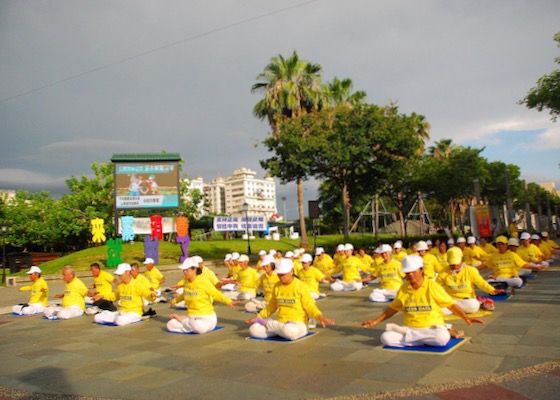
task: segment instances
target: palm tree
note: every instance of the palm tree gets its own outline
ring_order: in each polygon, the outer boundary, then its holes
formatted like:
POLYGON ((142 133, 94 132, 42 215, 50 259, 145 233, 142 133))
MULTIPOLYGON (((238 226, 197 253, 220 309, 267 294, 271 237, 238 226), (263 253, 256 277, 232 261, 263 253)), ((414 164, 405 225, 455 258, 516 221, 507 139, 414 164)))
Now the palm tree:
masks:
MULTIPOLYGON (((318 108, 320 104, 321 92, 321 66, 301 59, 295 50, 290 57, 285 58, 281 55, 273 57, 262 73, 257 76, 258 82, 252 86, 252 92, 264 91, 264 98, 253 107, 253 115, 262 120, 267 119, 272 129, 272 134, 277 137, 280 133, 278 127, 279 122, 283 119, 297 118, 318 108)), ((298 204, 302 247, 308 247, 304 210, 303 189, 303 176, 297 179, 298 204)))
POLYGON ((457 149, 456 145, 452 143, 452 139, 444 139, 435 142, 435 146, 430 146, 428 149, 429 154, 434 157, 438 159, 444 158, 448 158, 453 151, 457 149))
POLYGON ((357 91, 352 94, 353 84, 352 80, 348 78, 341 80, 335 76, 334 80, 323 87, 324 101, 331 106, 341 105, 350 108, 358 104, 363 104, 367 95, 365 91, 357 91))

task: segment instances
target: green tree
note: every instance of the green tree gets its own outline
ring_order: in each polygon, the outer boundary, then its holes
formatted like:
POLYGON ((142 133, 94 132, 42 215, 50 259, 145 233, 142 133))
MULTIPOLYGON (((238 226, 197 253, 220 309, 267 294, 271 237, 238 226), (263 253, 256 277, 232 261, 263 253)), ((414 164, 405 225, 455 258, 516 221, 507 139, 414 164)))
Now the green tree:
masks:
MULTIPOLYGON (((296 119, 318 108, 321 100, 321 66, 301 59, 295 50, 290 57, 286 58, 281 55, 273 57, 262 73, 257 76, 258 81, 252 87, 252 92, 264 92, 264 97, 253 107, 253 114, 260 119, 266 119, 271 126, 273 139, 283 135, 279 124, 284 120, 296 119)), ((282 175, 281 179, 283 182, 296 181, 302 247, 308 246, 305 222, 303 192, 303 181, 308 178, 306 172, 301 169, 294 168, 282 175)), ((281 171, 271 165, 271 172, 273 176, 281 171)), ((266 161, 260 165, 267 165, 266 161)))
MULTIPOLYGON (((536 86, 530 89, 526 97, 519 102, 519 104, 524 104, 527 108, 542 111, 548 109, 552 119, 555 122, 560 114, 560 69, 556 69, 547 75, 543 75, 537 82, 536 86)), ((557 43, 557 46, 560 47, 560 32, 555 34, 554 39, 557 43)), ((560 64, 560 56, 555 58, 555 63, 560 64)))

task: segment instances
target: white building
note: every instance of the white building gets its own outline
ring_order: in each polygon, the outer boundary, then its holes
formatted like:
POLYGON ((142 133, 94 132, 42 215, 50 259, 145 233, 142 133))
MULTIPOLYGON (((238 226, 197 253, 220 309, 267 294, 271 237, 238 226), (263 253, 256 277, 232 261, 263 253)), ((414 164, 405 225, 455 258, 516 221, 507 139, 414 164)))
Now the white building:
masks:
POLYGON ((276 202, 276 191, 274 178, 266 177, 263 179, 255 179, 256 172, 246 168, 241 168, 234 171, 231 176, 214 178, 211 183, 203 183, 202 178, 198 178, 191 181, 189 188, 199 188, 201 184, 206 195, 206 200, 209 205, 208 212, 216 214, 237 215, 242 214, 241 207, 246 202, 249 206, 248 215, 265 215, 269 218, 273 215, 277 213, 276 202))

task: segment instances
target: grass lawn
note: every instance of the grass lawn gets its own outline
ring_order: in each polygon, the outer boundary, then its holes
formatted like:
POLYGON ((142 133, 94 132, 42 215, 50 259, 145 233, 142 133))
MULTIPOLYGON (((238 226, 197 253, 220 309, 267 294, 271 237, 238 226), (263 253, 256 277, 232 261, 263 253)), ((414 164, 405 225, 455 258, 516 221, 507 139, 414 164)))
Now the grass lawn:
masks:
MULTIPOLYGON (((64 266, 71 265, 77 271, 88 271, 91 263, 98 262, 105 270, 107 258, 107 246, 101 245, 73 253, 44 263, 40 266, 44 274, 55 274, 60 272, 64 266)), ((190 255, 198 255, 207 260, 223 260, 225 254, 233 252, 247 253, 247 240, 228 240, 192 241, 188 249, 190 255)), ((300 241, 287 238, 282 238, 278 241, 257 238, 250 241, 252 258, 256 259, 258 252, 264 250, 276 249, 285 252, 299 247, 300 241)), ((159 243, 159 265, 177 264, 182 252, 179 244, 165 241, 159 243)), ((130 263, 136 262, 141 263, 144 259, 144 247, 142 242, 124 243, 121 254, 122 261, 130 263)), ((317 246, 324 247, 326 251, 332 254, 337 244, 343 243, 343 235, 323 235, 316 238, 317 246)), ((374 239, 372 235, 353 234, 350 241, 355 247, 362 246, 370 247, 374 246, 374 239)), ((312 251, 314 236, 309 236, 308 240, 311 247, 308 252, 312 251)), ((14 275, 23 275, 26 271, 22 271, 14 275)))

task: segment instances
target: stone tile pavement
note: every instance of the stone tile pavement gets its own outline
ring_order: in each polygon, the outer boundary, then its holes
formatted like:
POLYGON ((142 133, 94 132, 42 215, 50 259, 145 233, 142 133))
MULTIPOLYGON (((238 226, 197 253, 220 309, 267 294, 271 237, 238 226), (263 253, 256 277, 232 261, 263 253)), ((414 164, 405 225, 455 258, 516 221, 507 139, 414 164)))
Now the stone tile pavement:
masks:
MULTIPOLYGON (((449 355, 404 354, 381 351, 379 337, 384 326, 369 330, 360 327, 360 321, 376 316, 386 305, 372 304, 366 299, 372 288, 357 292, 333 294, 317 303, 326 315, 336 320, 336 326, 318 329, 319 334, 294 344, 247 341, 248 329, 244 321, 250 314, 218 304, 216 308, 219 322, 225 329, 200 336, 170 334, 165 331, 166 317, 171 312, 165 303, 154 305, 159 315, 154 319, 124 327, 95 326, 90 315, 62 322, 43 320, 40 316, 12 317, 10 305, 26 301, 28 293, 19 293, 13 288, 0 288, 0 398, 76 398, 80 396, 99 398, 142 399, 162 398, 225 399, 267 398, 288 399, 333 398, 360 399, 389 398, 432 399, 549 399, 558 397, 560 386, 560 271, 542 272, 507 302, 496 302, 496 312, 484 319, 487 324, 468 327, 461 321, 455 323, 472 340, 449 355)), ((170 267, 164 271, 169 283, 179 279, 178 271, 170 267)), ((49 280, 52 295, 62 291, 63 281, 49 280)), ((399 323, 403 319, 397 314, 392 321, 399 323)), ((92 278, 84 277, 88 285, 92 278)), ((225 272, 218 266, 217 273, 225 272)))

